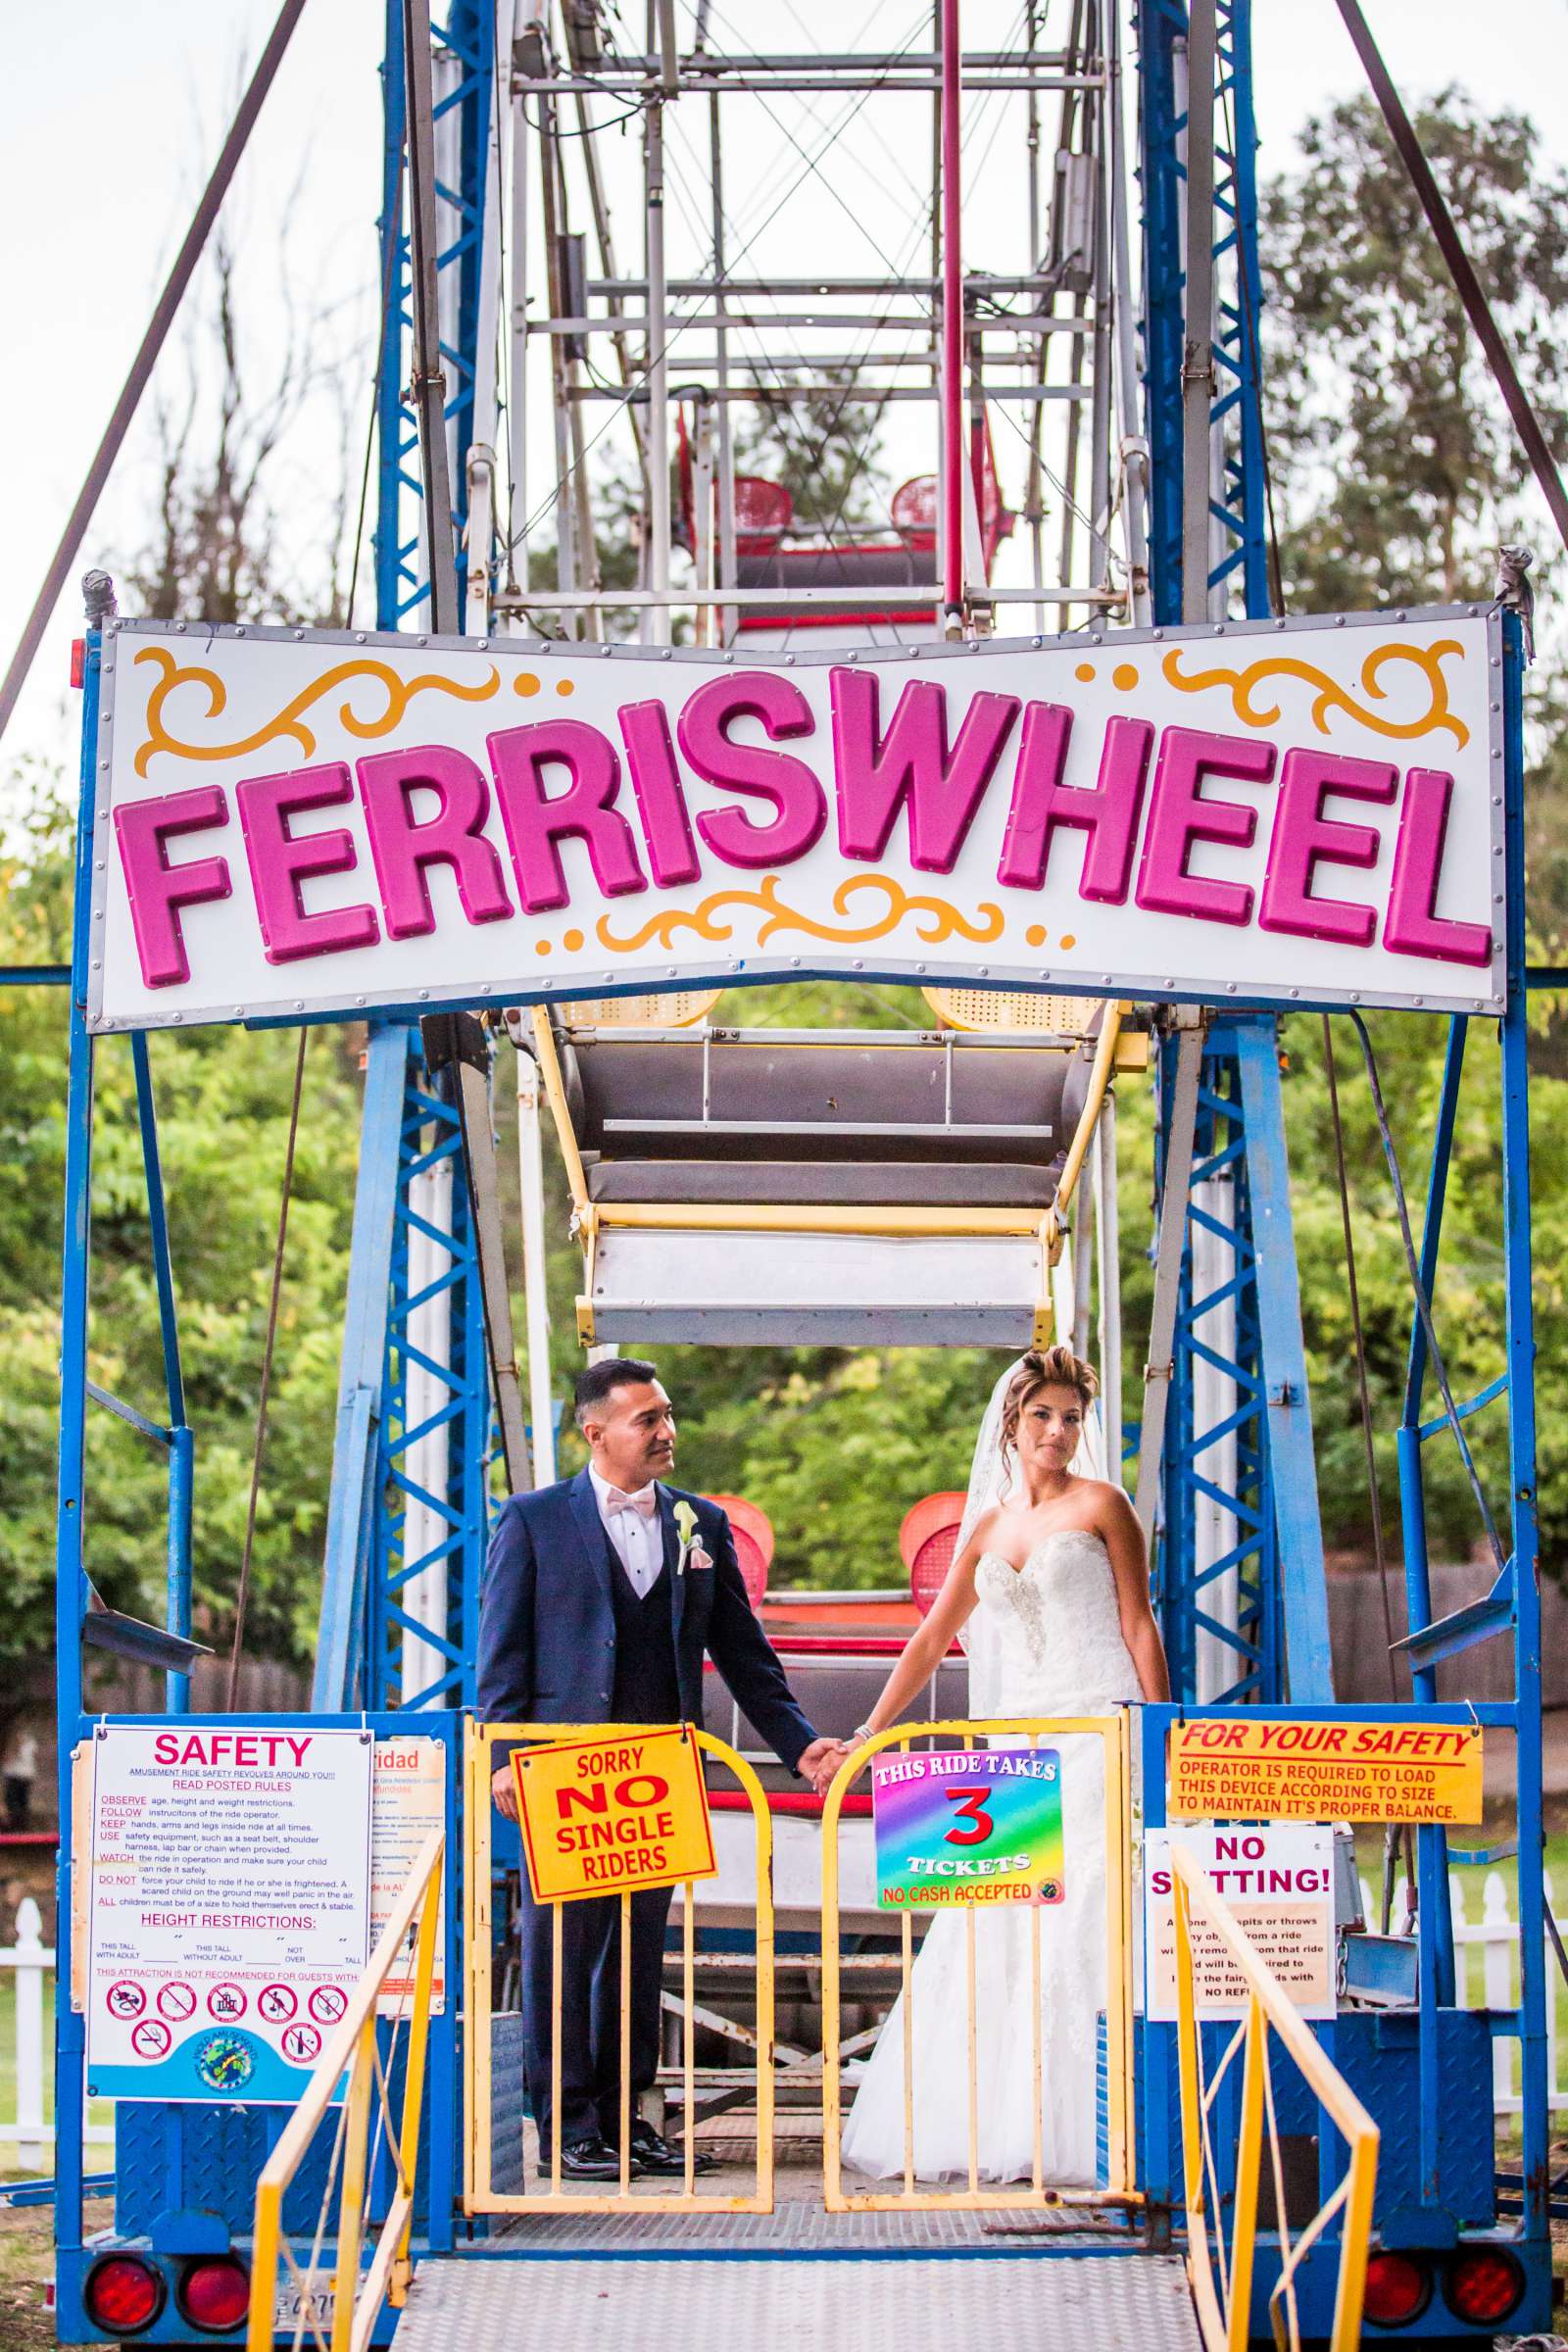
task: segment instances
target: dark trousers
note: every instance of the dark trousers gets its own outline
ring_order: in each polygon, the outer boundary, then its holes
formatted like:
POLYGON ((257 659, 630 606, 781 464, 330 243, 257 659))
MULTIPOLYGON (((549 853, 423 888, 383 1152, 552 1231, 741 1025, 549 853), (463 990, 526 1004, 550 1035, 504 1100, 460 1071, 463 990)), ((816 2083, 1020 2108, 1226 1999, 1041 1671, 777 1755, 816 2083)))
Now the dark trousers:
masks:
MULTIPOLYGON (((561 1905, 563 1961, 560 2011, 563 2147, 597 2132, 618 2146, 620 2123, 620 1896, 570 1901, 561 1905)), ((552 2159, 552 2017, 554 1906, 534 1903, 524 1868, 520 1892, 521 1996, 527 2092, 538 2132, 540 2171, 548 2175, 552 2159)), ((661 2003, 664 1936, 673 1888, 663 1886, 631 1895, 630 2082, 633 2121, 638 2095, 656 2083, 661 2050, 661 2003)))

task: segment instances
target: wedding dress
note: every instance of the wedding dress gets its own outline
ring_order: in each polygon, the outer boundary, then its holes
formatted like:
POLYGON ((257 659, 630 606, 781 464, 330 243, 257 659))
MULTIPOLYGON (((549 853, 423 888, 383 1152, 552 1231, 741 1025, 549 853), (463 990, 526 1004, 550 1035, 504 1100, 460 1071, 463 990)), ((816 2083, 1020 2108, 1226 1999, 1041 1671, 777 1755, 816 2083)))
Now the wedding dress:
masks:
MULTIPOLYGON (((1034 2159, 1031 1906, 937 1910, 911 1971, 913 2168, 919 2179, 966 2178, 969 2161, 967 1923, 972 1917, 975 1948, 975 2085, 978 2172, 984 2180, 1029 2180, 1034 2159)), ((975 1566, 977 1607, 964 1630, 971 1674, 970 1713, 980 1718, 1102 1714, 1142 1696, 1134 1664, 1123 1641, 1109 1553, 1098 1535, 1068 1530, 1045 1537, 1018 1569, 988 1551, 975 1566)), ((1064 1859, 1062 1902, 1039 1908, 1043 2180, 1057 2186, 1093 2182, 1096 2158, 1096 2021, 1106 1994, 1103 1753, 1101 1740, 1081 1734, 1052 1742, 1061 1751, 1064 1859)), ((901 2177, 905 2167, 905 1995, 900 1994, 858 2084, 841 2146, 846 2167, 871 2178, 901 2177)))

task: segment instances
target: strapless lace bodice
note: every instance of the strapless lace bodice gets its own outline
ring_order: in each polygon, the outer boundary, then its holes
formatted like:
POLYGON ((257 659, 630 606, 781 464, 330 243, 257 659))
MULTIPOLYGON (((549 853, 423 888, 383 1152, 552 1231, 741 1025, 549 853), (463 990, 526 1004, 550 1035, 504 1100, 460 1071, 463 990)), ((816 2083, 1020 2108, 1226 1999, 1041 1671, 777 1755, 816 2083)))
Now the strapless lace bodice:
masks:
POLYGON ((976 1567, 977 1615, 986 1621, 974 1629, 989 1650, 997 1686, 982 1712, 1002 1714, 1095 1713, 1141 1697, 1135 1666, 1123 1641, 1110 1557, 1099 1535, 1071 1529, 1046 1536, 1017 1570, 998 1554, 983 1553, 976 1567))

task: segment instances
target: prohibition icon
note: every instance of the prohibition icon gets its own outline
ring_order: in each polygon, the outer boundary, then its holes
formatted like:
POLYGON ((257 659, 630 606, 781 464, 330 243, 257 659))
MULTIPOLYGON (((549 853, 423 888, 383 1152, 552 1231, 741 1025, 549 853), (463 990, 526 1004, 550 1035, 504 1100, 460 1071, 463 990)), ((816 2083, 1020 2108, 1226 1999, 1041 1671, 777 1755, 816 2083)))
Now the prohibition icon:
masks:
POLYGON ((146 1995, 142 1986, 131 1981, 120 1981, 111 1984, 105 1997, 110 2014, 118 2019, 132 2020, 140 2016, 146 2005, 146 1995))
POLYGON ((157 1995, 157 2008, 163 2018, 175 2022, 181 2022, 192 2017, 196 2007, 196 1996, 192 1987, 182 1982, 172 1982, 160 1986, 157 1995))
POLYGON ((214 2019, 231 2023, 243 2016, 247 2006, 247 1997, 242 1988, 225 1981, 213 1986, 207 1995, 207 2005, 214 2019))
POLYGON ((169 2029, 156 2019, 144 2019, 133 2028, 131 2038, 132 2049, 141 2057, 150 2059, 159 2058, 167 2054, 171 2046, 172 2038, 169 2029))
POLYGON ((310 2063, 318 2057, 321 2048, 321 2035, 314 2026, 302 2022, 287 2027, 281 2037, 283 2055, 294 2063, 310 2063))
POLYGON ((258 2013, 264 2020, 276 2024, 286 2023, 296 2015, 297 1997, 292 1988, 284 1984, 270 1984, 263 1988, 258 1997, 258 2013))
POLYGON ((309 2003, 310 2015, 322 2025, 335 2024, 344 2016, 346 2008, 346 1997, 342 1990, 334 1986, 318 1986, 310 1994, 309 2003))

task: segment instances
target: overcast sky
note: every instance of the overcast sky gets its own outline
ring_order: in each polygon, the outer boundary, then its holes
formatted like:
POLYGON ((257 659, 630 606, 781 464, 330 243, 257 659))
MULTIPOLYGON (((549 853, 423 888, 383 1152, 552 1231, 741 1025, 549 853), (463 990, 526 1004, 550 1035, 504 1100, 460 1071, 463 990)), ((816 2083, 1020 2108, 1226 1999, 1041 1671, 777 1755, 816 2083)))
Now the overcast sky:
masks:
MULTIPOLYGON (((13 645, 232 107, 242 60, 253 59, 276 11, 270 0, 74 0, 71 5, 13 11, 0 94, 0 249, 8 364, 0 373, 0 445, 7 451, 5 563, 0 574, 0 662, 13 645)), ((340 319, 374 316, 381 0, 310 0, 229 205, 263 316, 283 318, 276 220, 289 191, 298 190, 287 263, 305 310, 335 307, 340 319)), ((1488 106, 1516 105, 1533 114, 1546 156, 1568 163, 1568 4, 1563 0, 1514 0, 1486 12, 1463 0, 1368 0, 1368 14, 1396 79, 1411 102, 1458 80, 1488 106)), ((1256 103, 1265 172, 1289 163, 1298 126, 1315 110, 1359 86, 1359 71, 1332 0, 1259 0, 1254 10, 1256 103)), ((69 642, 81 623, 74 585, 63 600, 8 743, 74 762, 73 713, 64 691, 69 642)), ((151 484, 146 431, 134 436, 83 561, 133 542, 151 484)), ((965 38, 998 37, 1015 12, 1001 0, 965 0, 965 38)), ((804 239, 832 250, 832 209, 803 193, 791 218, 804 239)), ((313 477, 336 466, 335 442, 321 420, 297 462, 313 477)), ((800 0, 794 14, 830 33, 841 20, 840 0, 800 0)), ((354 396, 356 439, 368 388, 369 350, 354 396)), ((744 24, 757 9, 728 0, 728 16, 744 24)), ((779 22, 769 0, 758 23, 779 22)))

